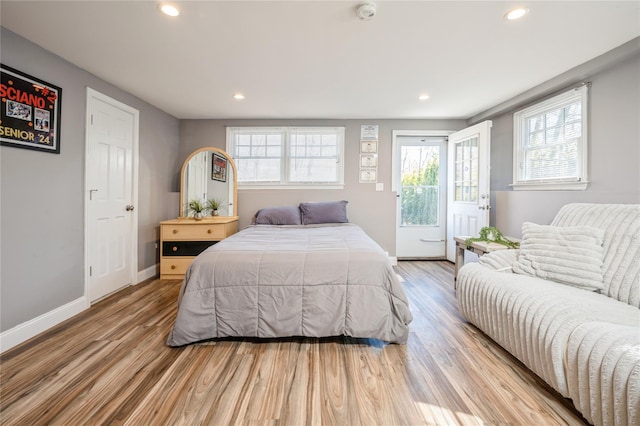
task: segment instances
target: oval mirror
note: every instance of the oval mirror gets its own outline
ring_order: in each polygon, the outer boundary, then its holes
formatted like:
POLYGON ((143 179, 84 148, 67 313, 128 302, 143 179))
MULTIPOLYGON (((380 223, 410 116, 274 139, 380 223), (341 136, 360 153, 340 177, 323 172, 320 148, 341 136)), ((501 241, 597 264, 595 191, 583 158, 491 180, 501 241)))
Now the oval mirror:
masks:
POLYGON ((195 200, 205 203, 209 200, 215 200, 219 203, 218 216, 237 216, 237 173, 234 161, 226 152, 220 149, 211 147, 206 147, 194 151, 184 162, 181 171, 181 185, 179 215, 183 217, 189 216, 188 202, 195 200))

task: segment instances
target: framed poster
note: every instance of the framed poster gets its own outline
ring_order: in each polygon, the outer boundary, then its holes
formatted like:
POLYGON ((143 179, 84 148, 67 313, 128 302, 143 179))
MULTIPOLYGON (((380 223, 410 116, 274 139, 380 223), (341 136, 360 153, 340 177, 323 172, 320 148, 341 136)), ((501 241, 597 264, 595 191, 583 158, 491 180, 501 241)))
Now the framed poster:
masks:
POLYGON ((61 98, 62 89, 52 84, 26 74, 0 63, 0 98, 2 102, 0 106, 0 143, 3 145, 42 151, 56 154, 60 154, 61 98))
POLYGON ((226 182, 227 180, 227 159, 223 156, 216 153, 212 153, 212 179, 217 181, 226 182))

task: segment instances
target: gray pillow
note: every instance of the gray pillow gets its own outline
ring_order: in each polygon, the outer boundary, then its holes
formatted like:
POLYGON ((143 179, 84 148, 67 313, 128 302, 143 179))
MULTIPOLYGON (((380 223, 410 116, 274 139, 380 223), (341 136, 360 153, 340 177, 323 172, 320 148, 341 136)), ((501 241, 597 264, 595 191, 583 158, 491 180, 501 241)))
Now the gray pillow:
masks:
POLYGON ((272 207, 260 209, 256 214, 254 221, 255 225, 301 225, 300 211, 297 206, 280 206, 278 207, 272 207))
POLYGON ((326 202, 302 203, 299 206, 302 216, 302 225, 330 223, 349 223, 346 213, 346 206, 348 201, 344 201, 326 202))

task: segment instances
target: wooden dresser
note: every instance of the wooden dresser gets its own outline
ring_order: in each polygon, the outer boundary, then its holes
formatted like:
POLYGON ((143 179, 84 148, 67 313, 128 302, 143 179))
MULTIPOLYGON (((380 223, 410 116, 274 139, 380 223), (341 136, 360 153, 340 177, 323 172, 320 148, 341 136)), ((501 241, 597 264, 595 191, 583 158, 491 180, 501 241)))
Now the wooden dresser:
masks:
POLYGON ((183 279, 187 268, 196 256, 210 246, 237 232, 238 228, 238 216, 223 217, 218 216, 216 217, 208 217, 198 221, 188 218, 171 220, 160 222, 160 236, 161 240, 160 251, 160 279, 183 279))

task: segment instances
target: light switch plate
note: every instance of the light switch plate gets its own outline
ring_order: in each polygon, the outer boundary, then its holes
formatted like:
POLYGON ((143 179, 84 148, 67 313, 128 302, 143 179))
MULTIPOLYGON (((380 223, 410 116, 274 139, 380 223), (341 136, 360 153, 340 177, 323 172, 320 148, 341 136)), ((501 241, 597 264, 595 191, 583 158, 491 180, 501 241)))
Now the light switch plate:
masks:
POLYGON ((384 183, 376 183, 376 191, 384 191, 384 183))

